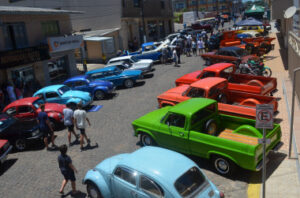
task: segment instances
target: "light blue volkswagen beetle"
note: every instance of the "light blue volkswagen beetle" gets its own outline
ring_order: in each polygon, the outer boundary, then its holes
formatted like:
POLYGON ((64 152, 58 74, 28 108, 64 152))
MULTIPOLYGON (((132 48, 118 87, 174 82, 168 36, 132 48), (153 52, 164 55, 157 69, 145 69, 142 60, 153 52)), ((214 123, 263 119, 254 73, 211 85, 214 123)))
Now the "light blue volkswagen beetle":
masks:
POLYGON ((34 93, 33 97, 39 97, 43 98, 46 102, 50 103, 69 104, 70 104, 75 107, 80 101, 82 103, 83 107, 85 107, 92 103, 93 101, 90 93, 82 91, 72 91, 68 86, 64 85, 52 85, 43 88, 34 93))
POLYGON ((161 148, 147 146, 129 154, 120 154, 109 158, 103 161, 93 169, 88 171, 82 182, 87 185, 88 195, 93 198, 176 198, 185 197, 208 198, 217 198, 224 197, 224 194, 218 190, 214 184, 209 180, 195 163, 183 155, 176 152, 161 148))

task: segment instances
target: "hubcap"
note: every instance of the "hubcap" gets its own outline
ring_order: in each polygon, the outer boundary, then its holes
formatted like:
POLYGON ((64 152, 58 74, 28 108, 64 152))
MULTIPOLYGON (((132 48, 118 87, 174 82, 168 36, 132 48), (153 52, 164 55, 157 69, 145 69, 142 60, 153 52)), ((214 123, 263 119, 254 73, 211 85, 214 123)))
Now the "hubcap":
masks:
POLYGON ((153 144, 152 143, 152 142, 151 138, 146 135, 144 135, 143 138, 143 144, 148 146, 149 145, 153 144))
POLYGON ((126 86, 127 87, 132 87, 133 86, 133 82, 130 80, 126 80, 126 84, 125 82, 126 86))
POLYGON ((209 135, 210 134, 213 134, 214 133, 216 129, 216 125, 215 124, 211 124, 208 130, 209 135))
POLYGON ((96 189, 94 187, 90 187, 90 196, 93 198, 97 198, 97 194, 98 196, 96 189))
POLYGON ((25 146, 25 141, 20 139, 16 141, 16 146, 18 150, 24 150, 26 145, 25 146))
POLYGON ((103 93, 101 91, 97 91, 96 94, 95 94, 97 99, 102 99, 103 97, 103 93))
POLYGON ((215 166, 220 173, 225 174, 229 172, 229 166, 227 162, 228 161, 226 161, 223 159, 220 158, 215 161, 215 166))

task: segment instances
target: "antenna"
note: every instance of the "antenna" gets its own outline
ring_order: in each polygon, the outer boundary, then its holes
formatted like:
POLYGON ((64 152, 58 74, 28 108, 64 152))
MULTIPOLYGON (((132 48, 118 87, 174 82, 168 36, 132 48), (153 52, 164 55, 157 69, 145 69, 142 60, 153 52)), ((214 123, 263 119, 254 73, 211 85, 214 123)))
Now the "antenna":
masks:
POLYGON ((297 10, 298 9, 294 6, 292 6, 288 8, 284 13, 284 18, 287 19, 288 19, 294 16, 297 10))

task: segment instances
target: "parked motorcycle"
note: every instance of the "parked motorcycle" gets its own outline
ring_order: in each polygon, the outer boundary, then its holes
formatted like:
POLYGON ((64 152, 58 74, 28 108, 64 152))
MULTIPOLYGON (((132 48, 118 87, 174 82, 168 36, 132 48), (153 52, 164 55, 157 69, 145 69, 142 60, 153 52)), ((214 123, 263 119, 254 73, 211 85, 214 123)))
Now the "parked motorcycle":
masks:
POLYGON ((249 60, 248 62, 244 63, 240 63, 238 69, 239 73, 244 74, 248 74, 252 75, 259 76, 271 77, 272 73, 272 71, 269 67, 265 66, 263 62, 257 62, 253 60, 249 60))

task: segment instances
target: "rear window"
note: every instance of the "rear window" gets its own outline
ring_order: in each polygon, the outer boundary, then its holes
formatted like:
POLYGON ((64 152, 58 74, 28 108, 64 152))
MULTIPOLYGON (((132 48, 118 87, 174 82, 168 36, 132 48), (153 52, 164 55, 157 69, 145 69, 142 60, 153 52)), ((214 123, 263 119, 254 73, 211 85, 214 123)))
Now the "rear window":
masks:
POLYGON ((186 197, 191 195, 195 192, 204 184, 205 184, 206 180, 204 176, 197 167, 193 167, 176 180, 175 184, 174 184, 176 189, 178 192, 182 197, 186 197))

